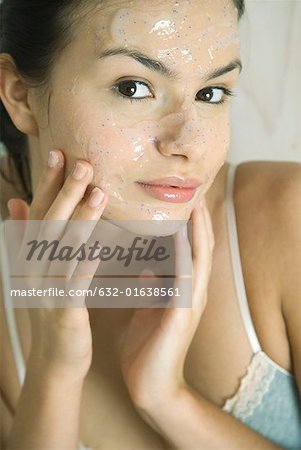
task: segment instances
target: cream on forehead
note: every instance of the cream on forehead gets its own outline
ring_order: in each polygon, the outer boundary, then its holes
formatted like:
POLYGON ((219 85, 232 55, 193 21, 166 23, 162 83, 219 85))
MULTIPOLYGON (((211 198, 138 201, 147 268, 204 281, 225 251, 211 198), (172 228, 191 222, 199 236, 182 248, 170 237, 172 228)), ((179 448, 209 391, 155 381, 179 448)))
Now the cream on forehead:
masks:
MULTIPOLYGON (((220 52, 232 45, 237 46, 239 42, 236 23, 232 16, 228 13, 229 6, 217 22, 212 23, 211 17, 208 13, 202 22, 196 26, 199 31, 193 32, 191 23, 193 19, 190 14, 180 14, 176 8, 169 10, 165 13, 152 8, 148 13, 140 10, 126 9, 121 9, 115 12, 112 18, 109 32, 111 39, 115 45, 118 44, 125 47, 134 46, 137 41, 137 36, 141 37, 138 44, 148 44, 152 46, 152 51, 156 53, 156 58, 166 61, 170 66, 175 65, 176 58, 180 58, 183 64, 193 62, 199 64, 199 55, 201 49, 207 52, 208 64, 210 65, 216 53, 220 52)), ((204 65, 204 61, 202 61, 202 65, 197 69, 206 72, 204 65)))
POLYGON ((196 19, 191 10, 187 10, 189 2, 182 1, 179 7, 180 2, 176 2, 169 7, 165 5, 165 11, 162 11, 162 3, 160 8, 151 7, 147 8, 147 12, 137 7, 134 9, 130 7, 117 10, 112 16, 110 30, 111 37, 127 47, 129 39, 141 34, 141 32, 151 35, 160 40, 161 45, 166 44, 175 37, 179 38, 187 42, 195 41, 198 39, 204 39, 206 36, 215 32, 215 28, 227 28, 236 26, 236 21, 231 13, 231 8, 229 3, 222 10, 218 9, 219 14, 218 18, 213 21, 209 12, 202 16, 198 14, 196 19), (192 32, 192 22, 196 20, 195 27, 198 32, 192 32))

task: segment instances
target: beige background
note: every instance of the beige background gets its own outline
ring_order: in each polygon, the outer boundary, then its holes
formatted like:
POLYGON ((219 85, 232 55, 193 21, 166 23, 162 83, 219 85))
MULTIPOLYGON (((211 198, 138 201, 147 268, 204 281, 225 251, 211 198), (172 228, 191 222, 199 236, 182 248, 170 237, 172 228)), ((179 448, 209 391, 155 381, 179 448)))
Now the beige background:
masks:
POLYGON ((237 97, 233 99, 232 118, 232 142, 228 158, 229 161, 236 163, 246 160, 289 160, 301 162, 301 0, 246 0, 246 14, 241 20, 240 30, 243 65, 243 70, 237 91, 237 97))

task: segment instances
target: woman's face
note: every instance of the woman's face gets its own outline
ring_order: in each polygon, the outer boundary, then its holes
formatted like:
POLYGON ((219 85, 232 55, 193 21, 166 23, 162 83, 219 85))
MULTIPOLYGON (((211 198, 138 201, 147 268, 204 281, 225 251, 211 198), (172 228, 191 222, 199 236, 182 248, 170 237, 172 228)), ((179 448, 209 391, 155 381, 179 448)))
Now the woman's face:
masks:
POLYGON ((229 142, 229 100, 225 92, 233 88, 239 73, 239 53, 236 12, 232 0, 177 0, 147 2, 139 1, 110 1, 108 8, 102 6, 83 18, 72 42, 60 55, 53 69, 49 104, 37 116, 40 143, 45 156, 49 148, 61 148, 66 155, 67 175, 77 158, 91 161, 95 171, 94 184, 111 195, 103 218, 119 220, 151 220, 155 223, 166 220, 188 220, 196 203, 208 190, 226 158, 229 142), (137 182, 147 182, 169 176, 196 178, 201 183, 192 199, 178 202, 155 198, 137 182), (224 74, 213 73, 225 69, 224 74))

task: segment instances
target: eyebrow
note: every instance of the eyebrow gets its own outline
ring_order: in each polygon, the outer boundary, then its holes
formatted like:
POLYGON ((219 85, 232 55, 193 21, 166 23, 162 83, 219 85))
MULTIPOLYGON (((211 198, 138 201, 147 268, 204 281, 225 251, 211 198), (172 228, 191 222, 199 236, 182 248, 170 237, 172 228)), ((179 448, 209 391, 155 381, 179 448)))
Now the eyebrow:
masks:
MULTIPOLYGON (((132 58, 146 67, 151 70, 159 73, 169 78, 174 80, 179 78, 179 74, 166 66, 165 64, 158 60, 151 58, 145 54, 135 49, 121 47, 119 48, 114 48, 108 49, 102 52, 98 57, 100 59, 107 57, 118 55, 126 56, 132 58)), ((225 66, 217 68, 210 72, 206 74, 206 82, 210 80, 221 76, 236 69, 239 69, 239 74, 242 70, 242 64, 239 58, 235 59, 225 66)))

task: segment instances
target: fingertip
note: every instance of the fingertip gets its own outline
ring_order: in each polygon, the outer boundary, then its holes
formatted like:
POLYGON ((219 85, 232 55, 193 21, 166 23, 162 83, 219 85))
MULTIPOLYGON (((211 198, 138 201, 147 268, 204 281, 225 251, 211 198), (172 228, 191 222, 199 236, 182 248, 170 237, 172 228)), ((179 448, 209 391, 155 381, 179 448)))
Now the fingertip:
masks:
POLYGON ((11 218, 15 220, 27 220, 28 216, 28 209, 29 209, 27 204, 24 200, 16 198, 11 198, 7 203, 7 207, 11 218))
POLYGON ((50 149, 48 153, 47 163, 47 167, 52 169, 54 168, 58 169, 62 169, 64 166, 65 162, 65 158, 63 153, 60 149, 56 148, 52 148, 54 149, 50 149))

